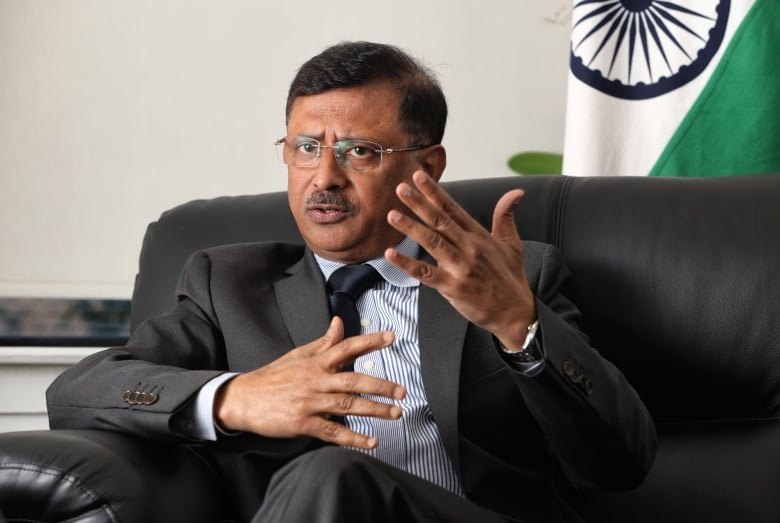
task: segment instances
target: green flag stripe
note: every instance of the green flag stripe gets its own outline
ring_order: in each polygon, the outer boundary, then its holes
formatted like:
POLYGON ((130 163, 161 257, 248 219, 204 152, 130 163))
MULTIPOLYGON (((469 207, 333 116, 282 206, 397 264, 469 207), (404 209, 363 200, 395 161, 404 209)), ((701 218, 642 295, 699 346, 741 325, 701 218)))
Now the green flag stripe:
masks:
POLYGON ((757 0, 746 15, 733 37, 709 81, 673 136, 651 171, 649 176, 719 176, 774 172, 780 172, 780 59, 777 54, 780 41, 780 0, 757 0))

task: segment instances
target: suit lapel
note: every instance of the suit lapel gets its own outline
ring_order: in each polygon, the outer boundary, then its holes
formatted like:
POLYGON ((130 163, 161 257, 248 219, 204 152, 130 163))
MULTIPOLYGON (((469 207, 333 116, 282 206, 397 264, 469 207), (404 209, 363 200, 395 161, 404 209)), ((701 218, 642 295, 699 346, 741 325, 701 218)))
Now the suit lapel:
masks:
POLYGON ((328 328, 330 317, 323 276, 310 250, 306 249, 303 258, 288 270, 290 277, 277 281, 274 285, 279 308, 288 332, 295 346, 300 346, 310 342, 322 336, 328 328))
POLYGON ((458 406, 462 351, 468 322, 434 289, 421 284, 419 298, 419 334, 421 363, 423 380, 428 401, 442 438, 456 471, 460 474, 460 467, 458 447, 458 406))

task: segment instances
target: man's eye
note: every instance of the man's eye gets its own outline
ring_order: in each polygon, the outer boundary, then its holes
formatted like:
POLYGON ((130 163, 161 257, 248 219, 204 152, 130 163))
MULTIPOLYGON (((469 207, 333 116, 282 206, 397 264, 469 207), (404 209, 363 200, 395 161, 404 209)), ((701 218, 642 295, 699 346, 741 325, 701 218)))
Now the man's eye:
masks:
POLYGON ((374 149, 370 147, 363 145, 354 145, 347 150, 345 153, 353 157, 369 157, 376 154, 374 149))
POLYGON ((317 151, 317 145, 313 143, 302 143, 297 146, 299 147, 298 148, 299 152, 306 154, 315 154, 317 151))

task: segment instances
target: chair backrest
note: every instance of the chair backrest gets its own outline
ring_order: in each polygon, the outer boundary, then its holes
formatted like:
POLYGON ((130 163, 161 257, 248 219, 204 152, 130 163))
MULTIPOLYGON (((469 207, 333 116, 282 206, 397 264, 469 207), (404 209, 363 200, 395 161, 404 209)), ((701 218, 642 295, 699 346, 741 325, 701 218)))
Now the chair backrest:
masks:
MULTIPOLYGON (((449 182, 443 185, 481 223, 489 228, 494 204, 505 191, 519 186, 527 192, 515 215, 522 238, 556 244, 562 251, 573 276, 567 294, 581 309, 594 346, 622 369, 644 399, 657 422, 669 422, 780 417, 780 196, 780 174, 723 178, 574 178, 559 176, 510 177, 449 182)), ((288 207, 286 192, 192 201, 168 211, 148 227, 142 250, 132 305, 132 326, 173 306, 175 286, 185 259, 194 251, 220 244, 256 241, 301 241, 288 207)))

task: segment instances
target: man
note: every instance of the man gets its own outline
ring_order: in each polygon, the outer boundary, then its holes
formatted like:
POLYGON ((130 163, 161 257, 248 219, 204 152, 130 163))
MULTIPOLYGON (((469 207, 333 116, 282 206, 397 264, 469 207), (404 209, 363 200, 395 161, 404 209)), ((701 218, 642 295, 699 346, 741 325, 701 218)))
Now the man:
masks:
POLYGON ((58 378, 47 392, 51 427, 111 428, 151 437, 201 441, 200 451, 222 469, 243 518, 267 521, 577 521, 565 498, 570 489, 630 488, 641 482, 655 454, 655 431, 644 406, 620 372, 590 347, 578 327, 579 313, 559 292, 566 273, 559 253, 552 246, 520 241, 511 212, 524 193, 510 190, 496 205, 491 233, 475 222, 437 185, 447 162, 442 140, 447 114, 446 101, 434 77, 399 48, 357 41, 334 46, 302 65, 291 85, 287 105, 287 135, 276 143, 288 170, 289 203, 306 245, 258 244, 222 247, 195 254, 187 264, 178 289, 179 302, 171 313, 139 326, 126 346, 92 356, 58 378), (381 277, 356 297, 356 316, 336 303, 337 268, 366 263, 377 269, 358 269, 381 277), (125 390, 139 391, 145 400, 128 403, 125 390), (575 372, 582 376, 576 385, 563 374, 575 372))

